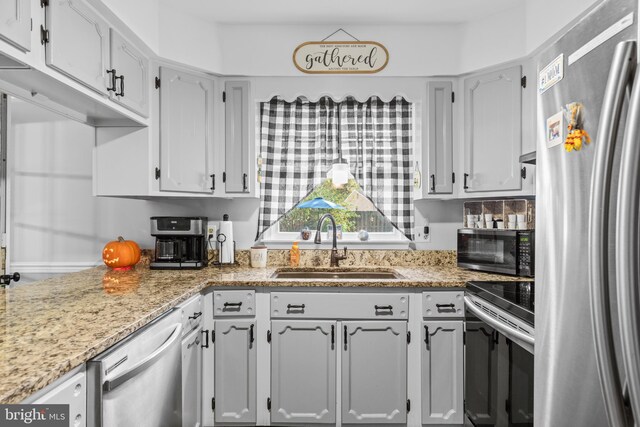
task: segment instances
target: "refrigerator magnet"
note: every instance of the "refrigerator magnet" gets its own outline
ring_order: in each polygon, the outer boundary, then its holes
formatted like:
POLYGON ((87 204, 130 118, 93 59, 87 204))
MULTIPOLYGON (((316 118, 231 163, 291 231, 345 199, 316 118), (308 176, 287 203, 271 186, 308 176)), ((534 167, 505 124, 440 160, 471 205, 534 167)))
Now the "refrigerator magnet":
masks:
POLYGON ((588 133, 584 128, 584 105, 578 102, 574 102, 566 105, 564 109, 564 114, 568 122, 567 129, 568 133, 565 142, 565 148, 567 152, 578 151, 582 149, 584 143, 589 144, 591 139, 588 133))
POLYGON ((561 111, 547 118, 546 125, 547 129, 546 136, 546 144, 547 148, 551 148, 561 144, 564 141, 563 134, 564 127, 563 122, 563 112, 561 111))

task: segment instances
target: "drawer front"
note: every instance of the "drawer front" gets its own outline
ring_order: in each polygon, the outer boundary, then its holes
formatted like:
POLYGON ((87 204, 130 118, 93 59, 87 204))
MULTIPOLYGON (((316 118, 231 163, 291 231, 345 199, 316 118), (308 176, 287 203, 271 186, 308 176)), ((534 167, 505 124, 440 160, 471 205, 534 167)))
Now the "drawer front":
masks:
POLYGON ((460 290, 461 291, 437 291, 423 292, 423 317, 428 318, 464 318, 464 291, 460 290))
POLYGON ((222 317, 255 316, 255 290, 235 290, 233 291, 217 291, 213 292, 214 317, 222 317))
POLYGON ((320 293, 286 292, 273 292, 271 296, 271 318, 297 318, 332 319, 407 319, 409 312, 409 299, 408 294, 379 294, 357 293, 320 293))

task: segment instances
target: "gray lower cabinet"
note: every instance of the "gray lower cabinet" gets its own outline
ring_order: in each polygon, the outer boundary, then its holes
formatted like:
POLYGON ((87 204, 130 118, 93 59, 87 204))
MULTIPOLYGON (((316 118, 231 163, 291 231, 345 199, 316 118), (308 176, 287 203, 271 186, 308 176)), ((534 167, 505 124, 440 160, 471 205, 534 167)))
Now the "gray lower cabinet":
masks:
POLYGON ((483 192, 513 190, 522 190, 519 157, 522 153, 521 116, 521 99, 522 95, 521 78, 521 66, 516 66, 487 73, 473 75, 465 79, 465 136, 464 155, 465 159, 464 190, 468 192, 483 192))
POLYGON ((112 99, 135 112, 147 117, 149 113, 149 61, 147 57, 131 43, 126 40, 116 31, 112 28, 110 31, 110 54, 112 75, 110 86, 112 99))
POLYGON ((214 83, 211 79, 199 74, 185 72, 161 66, 160 107, 160 166, 157 175, 160 181, 160 191, 204 193, 212 194, 213 190, 213 125, 214 83))
POLYGON ((256 407, 256 378, 257 358, 255 331, 255 320, 234 320, 215 320, 214 363, 214 386, 215 406, 214 415, 216 423, 255 423, 257 414, 256 407))
POLYGON ((107 93, 107 70, 110 69, 109 62, 109 27, 106 21, 97 14, 88 4, 81 0, 51 0, 46 7, 46 27, 49 34, 46 44, 46 64, 51 67, 102 93, 107 93))
POLYGON ((332 424, 336 422, 336 365, 337 359, 336 350, 337 323, 333 321, 291 320, 272 320, 271 362, 271 424, 285 423, 304 424, 332 424))
POLYGON ((422 424, 462 424, 464 420, 464 395, 463 391, 464 383, 464 344, 463 339, 464 325, 462 320, 442 321, 438 320, 423 322, 422 352, 422 424))
POLYGON ((29 51, 31 47, 30 39, 31 29, 31 0, 4 0, 0 2, 0 37, 5 40, 24 50, 29 51))
POLYGON ((453 123, 452 82, 442 81, 444 82, 431 82, 427 83, 428 107, 428 119, 427 123, 428 139, 428 183, 428 194, 449 194, 453 192, 453 123))
POLYGON ((351 321, 342 323, 342 388, 342 422, 346 424, 373 424, 406 423, 407 417, 407 321, 351 321))
POLYGON ((182 427, 197 427, 201 425, 201 373, 202 355, 200 338, 201 332, 200 328, 197 328, 183 338, 182 347, 182 427))
POLYGON ((225 85, 225 189, 227 193, 246 193, 250 191, 249 157, 249 129, 251 125, 249 121, 249 81, 227 81, 225 85))

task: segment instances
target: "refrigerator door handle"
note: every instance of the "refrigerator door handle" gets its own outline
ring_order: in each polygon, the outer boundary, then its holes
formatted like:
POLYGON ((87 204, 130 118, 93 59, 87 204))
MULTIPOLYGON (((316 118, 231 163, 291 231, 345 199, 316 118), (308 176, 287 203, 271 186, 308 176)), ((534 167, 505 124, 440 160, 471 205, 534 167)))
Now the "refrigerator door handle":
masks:
POLYGON ((636 41, 622 41, 616 46, 608 78, 600 117, 591 187, 591 194, 589 210, 589 231, 588 238, 590 306, 598 370, 608 419, 611 426, 626 426, 623 395, 618 366, 616 362, 609 298, 609 254, 608 250, 609 238, 608 228, 609 224, 609 203, 611 195, 611 181, 615 148, 626 91, 632 83, 636 62, 636 41))
MULTIPOLYGON (((622 353, 626 375, 628 398, 636 423, 640 420, 640 365, 637 360, 640 353, 640 291, 638 287, 640 278, 640 268, 639 264, 640 250, 639 238, 640 232, 640 85, 635 84, 630 97, 629 110, 623 143, 617 208, 616 247, 616 279, 618 286, 618 303, 622 353)), ((636 75, 636 83, 640 77, 640 68, 636 75)))

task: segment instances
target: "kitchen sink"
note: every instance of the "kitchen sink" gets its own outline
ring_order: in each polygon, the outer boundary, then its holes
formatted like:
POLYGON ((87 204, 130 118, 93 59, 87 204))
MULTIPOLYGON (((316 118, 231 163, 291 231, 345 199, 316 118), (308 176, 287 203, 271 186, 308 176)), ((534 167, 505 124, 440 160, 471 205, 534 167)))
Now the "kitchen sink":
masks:
POLYGON ((405 277, 393 270, 317 270, 283 269, 275 272, 271 277, 275 279, 354 279, 377 280, 386 280, 401 279, 405 277))

